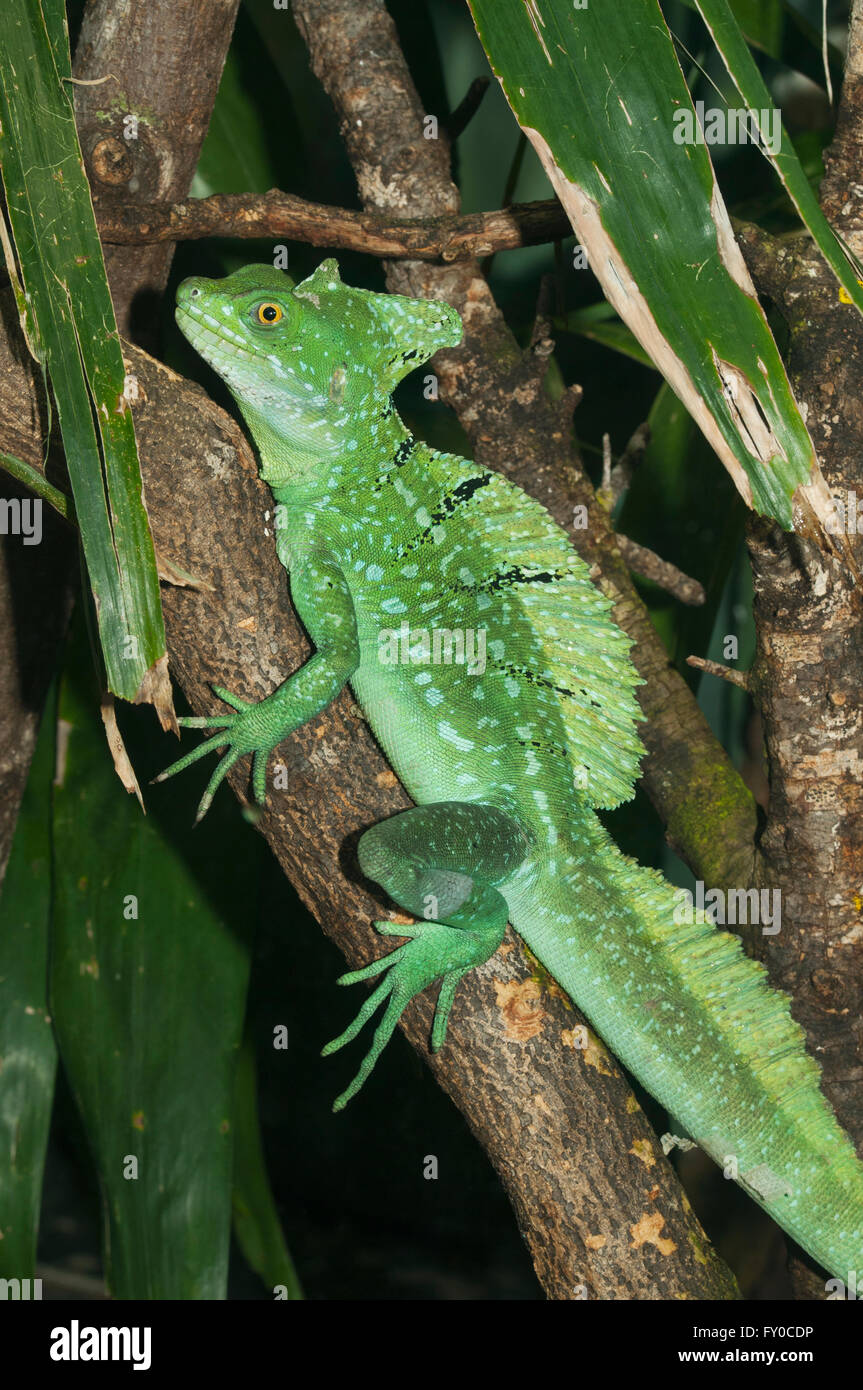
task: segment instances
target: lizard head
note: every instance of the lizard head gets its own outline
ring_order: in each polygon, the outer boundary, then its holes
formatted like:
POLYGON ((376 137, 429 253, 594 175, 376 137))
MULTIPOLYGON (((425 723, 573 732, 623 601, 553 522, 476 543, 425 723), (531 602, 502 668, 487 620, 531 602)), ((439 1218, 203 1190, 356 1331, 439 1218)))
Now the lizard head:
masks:
POLYGON ((430 358, 439 348, 456 345, 461 339, 461 321, 456 311, 447 304, 355 289, 341 282, 336 261, 328 259, 298 285, 270 265, 250 265, 221 280, 194 277, 183 281, 178 289, 176 319, 185 336, 225 381, 241 409, 262 455, 262 475, 272 483, 292 481, 339 457, 374 449, 383 422, 394 414, 388 397, 401 377, 430 358))

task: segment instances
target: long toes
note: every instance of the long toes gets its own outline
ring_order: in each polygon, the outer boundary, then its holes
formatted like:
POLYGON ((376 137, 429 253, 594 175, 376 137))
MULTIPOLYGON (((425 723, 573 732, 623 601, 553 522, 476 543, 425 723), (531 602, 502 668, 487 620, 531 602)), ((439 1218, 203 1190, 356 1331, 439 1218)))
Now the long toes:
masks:
POLYGON ((348 985, 373 978, 396 963, 408 950, 409 942, 402 946, 370 963, 365 967, 344 974, 337 979, 336 983, 340 985, 348 985))
POLYGON ((195 716, 183 716, 178 718, 177 722, 181 727, 198 728, 207 728, 230 727, 234 720, 234 716, 225 714, 218 716, 199 717, 195 716))
POLYGON ((440 1050, 445 1041, 448 1019, 458 985, 465 972, 460 970, 454 970, 445 975, 440 986, 433 1023, 430 1044, 430 1051, 435 1052, 440 1050))
POLYGON ((392 980, 388 979, 381 982, 363 1004, 355 1019, 343 1033, 323 1047, 321 1055, 328 1056, 339 1050, 354 1039, 385 997, 391 992, 393 985, 392 980))
POLYGON ((222 700, 234 709, 241 712, 251 707, 250 703, 241 699, 225 688, 221 686, 213 684, 211 688, 218 698, 222 700))
POLYGON ((394 1031, 401 1013, 405 1006, 406 1000, 394 994, 378 1027, 375 1032, 372 1044, 353 1081, 336 1099, 333 1104, 333 1111, 338 1113, 357 1094, 370 1074, 394 1031))
POLYGON ((207 812, 212 802, 216 790, 226 774, 242 755, 239 751, 233 751, 224 756, 218 764, 209 781, 198 807, 195 823, 199 823, 207 812))
POLYGON ((255 753, 253 761, 253 796, 258 805, 264 806, 266 802, 266 775, 268 756, 268 751, 260 750, 255 753))
POLYGON ((226 741, 224 736, 216 735, 208 739, 164 770, 153 779, 154 782, 161 782, 178 773, 185 770, 201 758, 218 748, 224 746, 226 741))

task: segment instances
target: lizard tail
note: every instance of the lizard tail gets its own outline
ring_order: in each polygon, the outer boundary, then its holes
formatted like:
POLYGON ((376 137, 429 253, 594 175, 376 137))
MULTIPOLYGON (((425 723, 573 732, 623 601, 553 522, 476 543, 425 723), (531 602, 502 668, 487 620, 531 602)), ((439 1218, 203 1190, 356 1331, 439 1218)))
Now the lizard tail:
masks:
POLYGON ((820 1088, 820 1069, 805 1050, 803 1031, 791 1016, 788 996, 769 987, 764 967, 746 957, 736 937, 682 910, 681 894, 657 873, 622 855, 593 814, 581 811, 568 845, 542 867, 529 893, 509 900, 511 923, 586 1016, 612 1051, 637 1078, 686 1127, 690 1136, 823 1266, 841 1280, 863 1280, 863 1167, 820 1088))

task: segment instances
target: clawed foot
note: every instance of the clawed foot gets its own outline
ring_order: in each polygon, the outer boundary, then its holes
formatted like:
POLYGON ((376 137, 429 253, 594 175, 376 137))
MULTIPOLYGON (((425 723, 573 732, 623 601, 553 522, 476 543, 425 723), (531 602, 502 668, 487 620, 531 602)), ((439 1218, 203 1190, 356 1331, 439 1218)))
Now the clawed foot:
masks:
POLYGON ((267 731, 262 728, 261 707, 267 702, 251 703, 242 700, 221 686, 211 685, 213 692, 234 710, 234 714, 225 714, 205 717, 189 716, 178 718, 179 726, 191 728, 215 728, 223 731, 207 739, 193 750, 172 764, 152 780, 161 782, 184 770, 211 752, 226 747, 227 751, 216 766, 198 806, 195 823, 199 823, 208 810, 219 785, 232 766, 244 755, 253 752, 253 792, 255 801, 262 807, 266 800, 266 768, 269 755, 275 745, 266 739, 267 731))
POLYGON ((488 958, 488 949, 483 950, 477 933, 435 922, 418 922, 408 925, 379 920, 374 925, 382 935, 404 936, 410 938, 406 943, 368 966, 341 976, 337 983, 344 985, 359 982, 389 971, 386 977, 365 1001, 353 1023, 338 1037, 323 1047, 322 1056, 329 1056, 354 1039, 381 1003, 390 997, 383 1017, 375 1031, 371 1046, 353 1082, 334 1102, 333 1111, 340 1111, 360 1090, 394 1031, 400 1016, 411 999, 439 977, 442 981, 435 1010, 430 1049, 437 1052, 444 1043, 448 1018, 459 981, 475 965, 488 958))

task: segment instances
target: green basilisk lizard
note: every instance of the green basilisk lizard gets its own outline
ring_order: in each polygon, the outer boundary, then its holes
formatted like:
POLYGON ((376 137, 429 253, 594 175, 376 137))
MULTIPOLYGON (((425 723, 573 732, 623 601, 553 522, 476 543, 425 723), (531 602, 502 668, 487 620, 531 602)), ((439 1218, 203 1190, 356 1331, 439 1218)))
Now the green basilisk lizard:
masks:
POLYGON ((678 899, 666 880, 620 853, 594 813, 631 797, 642 751, 628 642, 568 540, 541 505, 493 471, 427 446, 407 432, 390 397, 402 375, 461 338, 460 316, 446 304, 367 292, 344 285, 329 259, 298 286, 271 266, 248 266, 223 280, 187 279, 178 291, 177 320, 185 335, 231 389, 259 450, 262 474, 278 503, 276 541, 295 605, 316 649, 311 659, 262 702, 251 705, 214 686, 231 712, 180 722, 217 731, 161 775, 169 777, 215 749, 226 748, 199 805, 203 816, 228 768, 252 753, 254 795, 264 803, 268 755, 282 740, 324 708, 348 682, 415 807, 365 831, 357 848, 361 870, 418 920, 413 926, 377 923, 380 932, 407 940, 383 959, 343 977, 345 983, 386 975, 327 1054, 352 1041, 381 1004, 385 1010, 356 1078, 334 1104, 338 1110, 361 1088, 412 995, 441 980, 430 1046, 441 1048, 458 981, 498 949, 508 920, 631 1072, 800 1244, 840 1279, 863 1269, 863 1168, 819 1088, 819 1073, 783 995, 768 988, 763 967, 746 959, 736 938, 707 923, 676 922, 678 899))

